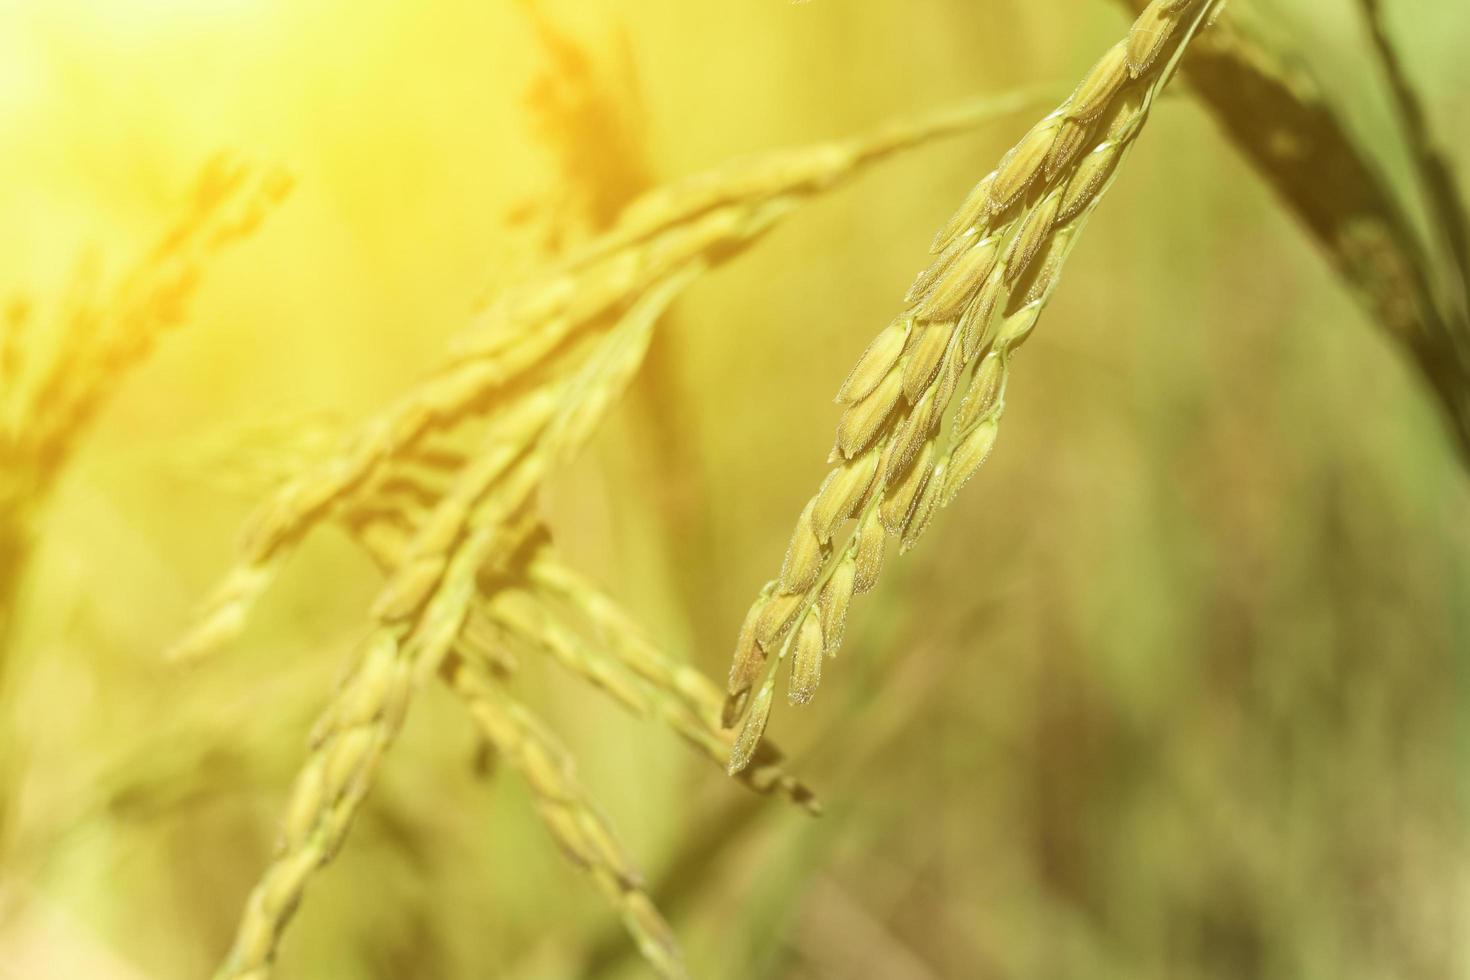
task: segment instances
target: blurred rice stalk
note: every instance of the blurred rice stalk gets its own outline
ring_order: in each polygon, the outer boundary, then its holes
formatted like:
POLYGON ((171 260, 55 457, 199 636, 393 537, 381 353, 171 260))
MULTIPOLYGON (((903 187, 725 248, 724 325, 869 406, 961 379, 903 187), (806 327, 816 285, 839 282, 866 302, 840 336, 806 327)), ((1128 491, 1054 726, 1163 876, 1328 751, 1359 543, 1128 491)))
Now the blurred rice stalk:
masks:
MULTIPOLYGON (((1380 150, 1354 135, 1321 86, 1304 68, 1225 15, 1184 60, 1185 77, 1221 128, 1316 241, 1350 289, 1390 339, 1404 349, 1440 404, 1461 453, 1470 464, 1470 248, 1465 204, 1452 169, 1435 145, 1418 98, 1388 37, 1377 0, 1359 0, 1371 29, 1374 53, 1387 79, 1416 165, 1414 193, 1426 205, 1431 228, 1426 242, 1386 177, 1380 150)), ((1130 8, 1141 11, 1148 0, 1122 0, 1130 8)))
POLYGON ((103 295, 94 268, 84 263, 69 294, 56 303, 49 326, 40 325, 32 301, 18 297, 8 306, 0 339, 0 667, 35 529, 32 524, 99 408, 137 362, 144 358, 163 334, 186 320, 190 300, 209 261, 222 249, 250 235, 288 191, 291 183, 282 171, 258 168, 222 155, 205 164, 181 214, 142 259, 103 295))

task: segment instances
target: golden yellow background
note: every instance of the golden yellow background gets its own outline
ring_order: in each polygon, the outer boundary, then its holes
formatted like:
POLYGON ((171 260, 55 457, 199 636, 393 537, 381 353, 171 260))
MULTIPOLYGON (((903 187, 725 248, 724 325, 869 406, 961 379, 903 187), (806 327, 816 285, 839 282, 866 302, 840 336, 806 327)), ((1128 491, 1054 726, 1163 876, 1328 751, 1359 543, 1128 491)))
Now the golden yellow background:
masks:
MULTIPOLYGON (((546 670, 518 682, 579 757, 582 776, 623 832, 700 977, 1470 977, 1470 499, 1465 472, 1419 380, 1181 86, 1165 99, 1071 264, 1047 316, 1017 363, 996 455, 929 537, 856 607, 847 645, 810 709, 778 710, 775 731, 827 806, 819 821, 744 793, 652 725, 634 722, 546 670)), ((507 1, 398 3, 325 0, 5 0, 0 12, 0 289, 52 310, 87 254, 116 275, 169 220, 203 159, 223 147, 292 171, 296 190, 255 236, 210 264, 189 320, 131 375, 101 416, 45 513, 11 648, 1 736, 17 766, 0 825, 0 976, 121 978, 206 976, 227 946, 242 899, 265 858, 306 731, 356 637, 376 579, 345 538, 319 534, 293 562, 234 651, 196 672, 167 669, 159 657, 228 562, 240 524, 276 466, 384 404, 433 365, 480 300, 534 265, 533 235, 507 217, 560 202, 569 177, 526 96, 551 63, 524 5, 507 1)), ((560 547, 638 615, 654 637, 720 677, 747 601, 778 565, 792 519, 821 476, 837 413, 830 399, 856 355, 893 312, 949 210, 1029 122, 1019 116, 894 159, 800 212, 743 257, 695 284, 668 319, 639 385, 546 500, 560 547)), ((654 180, 674 178, 755 150, 835 138, 978 93, 1070 84, 1125 27, 1122 8, 1099 0, 751 0, 733 2, 538 4, 622 90, 637 152, 654 180)), ((426 692, 340 858, 314 883, 286 940, 278 977, 634 977, 645 971, 615 919, 548 841, 512 772, 475 777, 470 728, 442 691, 426 692)), ((1348 0, 1239 1, 1231 9, 1298 51, 1393 176, 1404 172, 1403 149, 1348 0)), ((1470 16, 1461 0, 1397 0, 1389 19, 1451 156, 1470 166, 1470 16)), ((581 154, 587 181, 627 160, 581 154)))

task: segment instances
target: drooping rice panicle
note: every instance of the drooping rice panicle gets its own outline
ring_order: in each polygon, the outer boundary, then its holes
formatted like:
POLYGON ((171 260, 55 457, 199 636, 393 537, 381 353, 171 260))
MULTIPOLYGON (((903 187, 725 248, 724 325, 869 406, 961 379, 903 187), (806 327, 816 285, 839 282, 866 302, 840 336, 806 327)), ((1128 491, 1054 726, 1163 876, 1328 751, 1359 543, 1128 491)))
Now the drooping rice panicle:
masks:
POLYGON ((798 519, 780 571, 753 604, 739 635, 727 688, 724 722, 740 726, 728 765, 733 774, 747 767, 768 721, 781 662, 791 659, 788 700, 795 705, 810 700, 820 680, 822 660, 835 654, 851 597, 875 586, 890 535, 907 551, 988 456, 995 442, 1012 357, 1032 331, 1076 239, 1143 127, 1157 92, 1172 75, 1182 52, 1221 4, 1213 0, 1155 0, 1141 14, 1126 37, 1102 56, 1067 100, 1033 127, 974 188, 933 242, 935 256, 904 297, 909 306, 864 352, 836 397, 843 410, 831 459, 836 465, 798 519), (966 390, 952 414, 949 406, 964 385, 966 390), (841 534, 851 520, 856 530, 841 534))
MULTIPOLYGON (((376 772, 381 757, 400 731, 413 687, 436 670, 455 645, 478 593, 478 577, 493 561, 506 559, 517 550, 512 537, 546 469, 590 434, 589 413, 617 395, 629 374, 617 363, 610 369, 578 374, 533 398, 525 416, 531 435, 513 440, 497 429, 415 533, 370 611, 371 625, 360 662, 314 730, 310 754, 293 787, 275 856, 249 897, 233 945, 216 977, 223 979, 266 975, 311 873, 330 860, 342 842, 376 772)), ((676 292, 686 268, 635 304, 605 341, 607 357, 615 362, 637 356, 627 339, 646 332, 676 292)))

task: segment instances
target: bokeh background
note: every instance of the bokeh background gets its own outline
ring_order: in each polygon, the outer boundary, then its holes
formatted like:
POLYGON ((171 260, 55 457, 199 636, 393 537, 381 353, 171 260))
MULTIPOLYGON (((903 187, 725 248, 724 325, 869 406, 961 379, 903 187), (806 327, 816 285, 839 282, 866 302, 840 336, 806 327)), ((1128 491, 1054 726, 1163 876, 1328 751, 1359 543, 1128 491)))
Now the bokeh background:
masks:
MULTIPOLYGON (((1165 101, 1075 255, 1043 325, 1018 360, 997 453, 927 539, 855 608, 846 646, 813 706, 778 710, 771 728, 826 804, 819 820, 746 793, 669 738, 544 671, 517 680, 579 758, 581 775, 621 830, 700 977, 1444 978, 1470 975, 1470 482, 1423 384, 1181 86, 1165 101)), ((344 0, 5 0, 0 6, 0 291, 54 307, 83 261, 116 273, 165 225, 202 161, 223 146, 291 169, 297 189, 256 236, 211 264, 187 326, 170 336, 109 403, 43 514, 6 655, 0 977, 180 978, 207 975, 228 945, 241 902, 266 857, 309 724, 358 637, 376 576, 345 538, 320 534, 297 556, 236 650, 198 671, 168 669, 159 657, 228 562, 242 519, 279 470, 396 395, 432 366, 479 302, 544 259, 549 242, 629 184, 674 178, 752 151, 852 134, 959 98, 1041 84, 1063 92, 1126 27, 1122 7, 1102 0, 349 3, 344 0), (543 34, 549 23, 584 54, 616 115, 602 134, 571 133, 546 111, 546 90, 568 69, 543 34)), ((793 518, 824 472, 838 383, 923 263, 933 230, 1030 121, 1016 116, 887 162, 799 213, 746 255, 694 285, 665 323, 639 384, 545 500, 560 547, 637 614, 653 637, 720 677, 747 602, 778 565, 793 518)), ((311 888, 278 964, 280 978, 641 977, 647 970, 598 895, 553 848, 513 772, 477 775, 470 726, 446 693, 426 691, 342 855, 311 888)), ((1260 24, 1315 72, 1390 176, 1405 172, 1403 148, 1351 0, 1237 0, 1230 13, 1260 24)), ((1470 10, 1456 0, 1396 0, 1388 19, 1449 154, 1470 168, 1470 10)))

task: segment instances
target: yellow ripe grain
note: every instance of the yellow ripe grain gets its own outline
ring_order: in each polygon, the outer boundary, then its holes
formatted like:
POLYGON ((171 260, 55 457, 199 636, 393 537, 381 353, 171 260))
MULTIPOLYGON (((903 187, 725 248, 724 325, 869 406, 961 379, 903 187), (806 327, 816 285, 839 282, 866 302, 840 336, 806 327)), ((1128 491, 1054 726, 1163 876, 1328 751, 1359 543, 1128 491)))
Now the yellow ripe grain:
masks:
POLYGON ((937 279, 933 287, 914 311, 915 318, 922 322, 954 320, 968 301, 978 283, 982 281, 996 261, 999 250, 997 241, 993 236, 981 240, 960 253, 937 279))
POLYGON ((854 556, 856 569, 854 591, 859 594, 871 590, 878 580, 882 567, 886 542, 884 528, 881 522, 877 507, 872 507, 865 517, 858 531, 854 556))
POLYGON ((891 534, 899 535, 906 524, 918 496, 927 481, 932 470, 935 453, 935 446, 932 440, 927 442, 907 470, 903 472, 898 480, 889 484, 887 491, 878 509, 882 524, 891 534))
POLYGON ((949 465, 946 470, 941 491, 940 506, 948 506, 960 489, 984 463, 994 446, 999 428, 999 418, 991 417, 977 424, 971 432, 963 437, 951 453, 949 465))
POLYGON ((765 681, 752 700, 731 750, 728 768, 731 774, 740 772, 749 765, 766 727, 771 709, 776 678, 773 673, 765 681))
POLYGON ((1007 372, 1004 361, 1004 355, 998 351, 991 351, 981 362, 955 417, 955 430, 964 434, 978 421, 992 411, 998 404, 1002 395, 1007 372))
POLYGON ((903 394, 910 404, 917 402, 928 387, 938 371, 954 332, 954 323, 925 323, 915 328, 916 338, 911 345, 902 370, 903 394))
POLYGON ((1091 121, 1106 109, 1120 88, 1130 80, 1129 60, 1131 44, 1125 40, 1113 46, 1093 67, 1066 104, 1066 111, 1069 118, 1083 122, 1091 121))
POLYGON ((825 543, 830 541, 841 524, 851 517, 867 494, 878 471, 880 456, 878 449, 874 448, 865 454, 834 469, 824 483, 811 510, 810 524, 820 542, 825 543))
POLYGON ((946 478, 946 461, 941 460, 934 468, 919 494, 907 518, 900 535, 900 554, 905 553, 913 547, 929 525, 937 507, 941 489, 946 478))
POLYGON ((898 404, 902 394, 902 373, 893 368, 864 399, 846 409, 839 423, 837 433, 837 449, 844 458, 851 459, 870 446, 878 432, 898 404))
POLYGON ((779 643, 791 626, 795 616, 802 604, 804 597, 800 594, 776 593, 766 599, 756 621, 755 630, 755 637, 759 645, 769 652, 779 643))
POLYGON ((837 396, 838 404, 854 405, 868 397, 897 363, 905 348, 912 323, 911 318, 901 317, 892 323, 875 338, 865 350, 841 387, 837 396))
POLYGON ((937 397, 937 389, 930 389, 919 401, 910 414, 896 427, 891 438, 884 471, 885 485, 896 482, 928 439, 939 420, 939 403, 937 397))
POLYGON ((1060 119, 1053 115, 1041 121, 1018 142, 1004 157, 990 189, 989 208, 992 213, 1002 212, 1013 203, 1041 172, 1060 125, 1060 119))
POLYGON ((788 546, 779 579, 781 591, 789 593, 803 593, 810 587, 822 570, 825 555, 822 542, 813 526, 813 511, 819 498, 814 498, 801 513, 788 546))
POLYGON ((936 236, 931 247, 931 253, 938 253, 951 245, 955 238, 984 219, 990 204, 992 186, 997 173, 993 171, 984 178, 975 184, 954 214, 936 236))
POLYGON ((794 705, 804 704, 810 701, 820 683, 824 648, 823 631, 819 616, 814 610, 805 616, 797 632, 792 651, 793 660, 788 689, 788 702, 794 705))
POLYGON ((824 653, 828 656, 834 656, 841 645, 845 629, 848 611, 856 583, 856 560, 848 554, 837 564, 819 596, 818 607, 822 626, 824 653))

